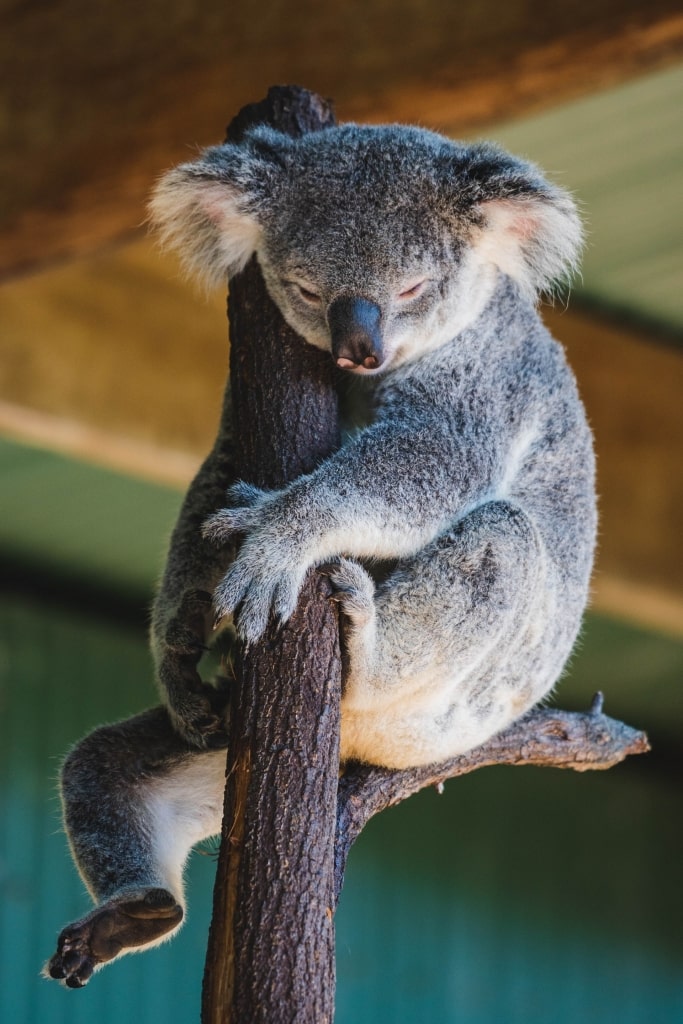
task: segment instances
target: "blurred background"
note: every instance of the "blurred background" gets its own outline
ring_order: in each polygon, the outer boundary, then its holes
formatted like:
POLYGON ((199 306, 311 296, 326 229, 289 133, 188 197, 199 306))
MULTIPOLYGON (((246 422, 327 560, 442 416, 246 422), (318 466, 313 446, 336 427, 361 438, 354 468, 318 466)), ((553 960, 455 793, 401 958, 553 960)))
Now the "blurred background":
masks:
POLYGON ((576 193, 588 224, 584 270, 568 304, 543 311, 552 330, 567 348, 596 436, 601 514, 600 548, 583 638, 555 698, 562 707, 586 707, 594 690, 605 691, 607 712, 649 731, 654 752, 603 774, 491 768, 420 795, 373 820, 352 852, 338 919, 338 1024, 673 1024, 683 1020, 682 772, 683 708, 683 487, 681 474, 683 335, 683 14, 672 0, 582 0, 553 5, 521 0, 341 0, 334 4, 269 0, 244 10, 210 0, 6 1, 0 5, 0 680, 0 1020, 17 1022, 197 1021, 215 855, 211 845, 193 855, 188 876, 190 919, 174 943, 107 968, 84 992, 67 991, 38 977, 60 928, 89 907, 60 828, 55 782, 61 756, 84 732, 156 702, 146 638, 149 604, 184 488, 213 440, 228 361, 225 295, 201 296, 180 279, 176 263, 158 254, 143 228, 148 190, 164 168, 223 138, 224 126, 243 104, 260 99, 272 83, 298 83, 335 99, 339 120, 409 121, 459 137, 492 139, 540 164, 554 180, 576 193))

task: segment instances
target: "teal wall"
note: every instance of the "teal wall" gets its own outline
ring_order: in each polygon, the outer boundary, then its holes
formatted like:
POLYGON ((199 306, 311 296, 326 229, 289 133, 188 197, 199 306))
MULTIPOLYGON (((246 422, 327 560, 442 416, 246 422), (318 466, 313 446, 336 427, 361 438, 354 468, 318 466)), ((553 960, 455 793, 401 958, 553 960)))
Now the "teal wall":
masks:
MULTIPOLYGON (((562 706, 584 706, 595 688, 605 689, 607 711, 650 730, 655 751, 604 774, 511 768, 487 769, 448 784, 442 797, 430 789, 371 821, 353 850, 338 916, 338 1024, 676 1024, 683 1019, 683 932, 681 774, 683 643, 592 616, 559 696, 562 706)), ((82 538, 66 537, 73 554, 51 550, 51 599, 37 598, 43 585, 31 553, 30 519, 10 511, 3 521, 0 553, 13 567, 0 581, 0 1020, 20 1024, 105 1024, 112 1022, 183 1024, 197 1020, 214 869, 213 856, 192 855, 188 878, 190 917, 178 938, 166 946, 106 967, 84 991, 69 991, 38 976, 61 927, 87 910, 87 897, 71 863, 60 826, 54 781, 61 757, 74 741, 93 726, 134 712, 155 701, 145 637, 145 602, 178 496, 131 482, 122 485, 129 505, 108 517, 110 477, 60 462, 62 531, 69 500, 82 538), (110 593, 109 571, 118 578, 117 603, 100 601, 110 593), (138 561, 131 576, 125 568, 131 550, 138 561), (60 558, 70 581, 59 588, 60 558), (75 478, 81 491, 68 496, 75 478)), ((14 480, 7 505, 21 506, 20 466, 6 447, 6 479, 14 480)), ((48 529, 55 505, 31 483, 48 529)))

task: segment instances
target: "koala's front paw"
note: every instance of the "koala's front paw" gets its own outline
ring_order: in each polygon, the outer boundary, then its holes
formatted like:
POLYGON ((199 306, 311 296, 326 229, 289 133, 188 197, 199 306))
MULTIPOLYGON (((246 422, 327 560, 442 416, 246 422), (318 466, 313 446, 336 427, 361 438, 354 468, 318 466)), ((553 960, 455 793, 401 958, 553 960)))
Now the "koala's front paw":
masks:
POLYGON ((231 500, 245 502, 241 506, 222 509, 207 519, 203 529, 204 536, 215 543, 223 543, 237 533, 247 534, 234 562, 215 590, 214 605, 217 621, 229 615, 233 617, 238 634, 247 642, 257 641, 265 631, 271 611, 284 623, 294 612, 308 563, 302 552, 302 530, 287 507, 287 492, 266 492, 247 484, 237 484, 228 493, 231 500))
POLYGON ((231 568, 217 587, 213 598, 218 620, 226 615, 232 615, 239 635, 248 643, 257 641, 264 633, 272 610, 281 623, 287 622, 295 610, 306 568, 277 568, 278 559, 273 548, 265 541, 242 550, 231 568))
POLYGON ((184 912, 170 892, 159 888, 150 888, 122 897, 115 897, 79 921, 67 926, 58 937, 57 951, 43 969, 44 976, 63 981, 69 988, 83 988, 87 983, 96 968, 113 959, 126 949, 153 944, 180 924, 184 912))

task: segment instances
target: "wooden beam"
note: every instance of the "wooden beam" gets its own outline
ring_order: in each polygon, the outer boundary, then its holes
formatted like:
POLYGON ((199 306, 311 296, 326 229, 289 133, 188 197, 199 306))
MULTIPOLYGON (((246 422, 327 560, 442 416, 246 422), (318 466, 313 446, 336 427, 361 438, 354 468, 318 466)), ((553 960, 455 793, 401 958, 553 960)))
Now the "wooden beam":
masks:
MULTIPOLYGON (((183 488, 214 440, 228 361, 227 327, 222 296, 207 300, 178 278, 175 262, 162 258, 147 240, 117 251, 0 286, 3 356, 0 362, 0 429, 12 436, 183 488)), ((599 556, 594 585, 596 607, 683 633, 683 587, 680 576, 683 552, 680 512, 683 502, 680 456, 683 445, 680 396, 683 391, 683 352, 633 330, 572 307, 567 313, 549 309, 545 315, 554 334, 566 345, 596 436, 601 517, 599 556)))
MULTIPOLYGON (((0 285, 1 332, 0 385, 0 422, 15 435, 27 429, 37 438, 51 420, 57 428, 47 427, 47 441, 61 439, 60 447, 86 453, 100 448, 125 467, 129 450, 132 468, 158 459, 154 452, 171 451, 195 457, 208 451, 213 443, 228 366, 228 336, 224 297, 213 294, 207 299, 179 278, 177 262, 160 256, 148 240, 62 266, 0 285), (144 449, 139 457, 133 455, 133 447, 144 449)), ((186 479, 183 470, 175 482, 186 479)))
POLYGON ((36 6, 25 1, 10 5, 0 19, 0 63, 4 103, 0 171, 2 186, 0 277, 23 272, 37 266, 91 251, 136 232, 144 216, 144 202, 153 178, 172 163, 192 154, 193 146, 219 140, 224 109, 236 108, 274 82, 296 82, 335 98, 341 119, 412 121, 457 133, 590 92, 678 58, 683 50, 683 17, 677 0, 584 0, 547 6, 541 14, 521 0, 465 0, 457 5, 448 0, 340 0, 332 6, 309 0, 265 6, 258 13, 217 2, 196 5, 116 0, 93 5, 91 0, 64 0, 36 6))

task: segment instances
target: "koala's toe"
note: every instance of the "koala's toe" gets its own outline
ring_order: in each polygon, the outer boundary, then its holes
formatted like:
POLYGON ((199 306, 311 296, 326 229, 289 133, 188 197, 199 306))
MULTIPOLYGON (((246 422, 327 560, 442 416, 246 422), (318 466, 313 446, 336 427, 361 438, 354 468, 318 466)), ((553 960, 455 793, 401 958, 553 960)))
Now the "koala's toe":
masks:
POLYGON ((249 504, 245 506, 222 508, 206 519, 202 527, 202 534, 205 539, 213 543, 218 544, 231 540, 234 534, 247 533, 259 525, 262 517, 261 509, 262 501, 257 504, 249 504))
POLYGON ((58 942, 57 951, 45 966, 42 972, 44 976, 63 982, 68 988, 80 988, 85 986, 95 970, 98 961, 76 931, 76 926, 70 926, 61 933, 58 942))
POLYGON ((226 728, 229 693, 216 690, 204 683, 201 692, 184 694, 182 700, 176 699, 169 709, 175 728, 191 746, 199 749, 227 746, 227 733, 226 728))
POLYGON ((359 563, 345 558, 340 558, 337 564, 331 564, 327 573, 335 589, 341 593, 358 593, 371 596, 374 592, 374 584, 371 577, 359 563))
POLYGON ((292 576, 286 576, 280 581, 275 590, 273 605, 274 611, 280 622, 285 623, 289 620, 295 611, 301 586, 299 580, 292 576))
POLYGON ((216 617, 216 621, 220 622, 223 618, 233 615, 240 605, 248 599, 251 580, 249 568, 241 565, 233 565, 218 584, 214 592, 213 600, 216 617))
POLYGON ((271 603, 269 594, 265 594, 252 586, 238 608, 235 618, 235 622, 238 635, 247 643, 254 643, 260 639, 267 627, 271 603))
POLYGON ((366 619, 374 609, 374 584, 372 579, 359 563, 346 559, 341 558, 336 566, 330 566, 327 574, 333 589, 332 598, 340 603, 344 612, 352 619, 361 618, 366 619))

